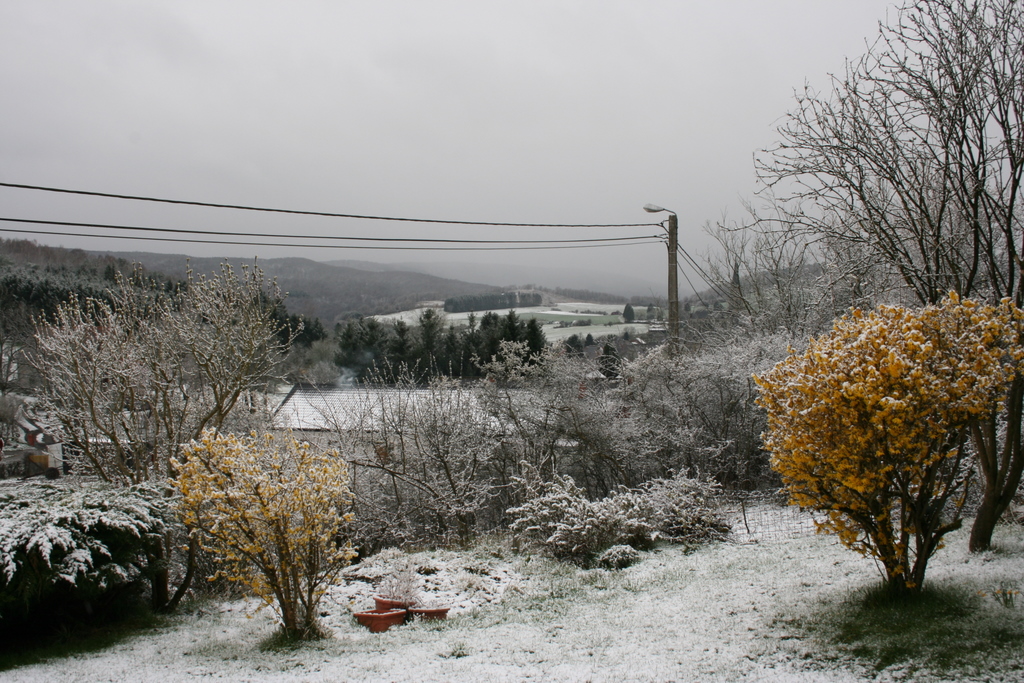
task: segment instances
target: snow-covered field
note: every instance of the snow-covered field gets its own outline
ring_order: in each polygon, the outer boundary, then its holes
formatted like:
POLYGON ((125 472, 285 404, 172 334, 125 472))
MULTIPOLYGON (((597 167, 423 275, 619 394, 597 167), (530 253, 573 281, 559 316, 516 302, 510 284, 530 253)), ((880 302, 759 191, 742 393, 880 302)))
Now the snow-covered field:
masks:
MULTIPOLYGON (((789 534, 746 535, 687 554, 675 546, 648 553, 640 564, 619 572, 580 569, 517 553, 496 541, 467 552, 441 551, 419 553, 409 556, 426 574, 426 590, 435 600, 455 606, 449 621, 406 625, 372 635, 349 616, 351 610, 371 607, 372 582, 401 557, 396 550, 350 569, 345 580, 323 602, 324 622, 334 631, 332 638, 291 649, 271 649, 260 646, 275 630, 269 611, 248 618, 251 605, 245 602, 198 602, 163 626, 102 651, 0 673, 3 681, 177 681, 208 678, 229 681, 732 681, 828 681, 965 680, 960 674, 945 678, 899 664, 879 671, 824 651, 824 646, 791 626, 793 617, 843 599, 878 578, 872 562, 838 546, 833 538, 806 533, 807 525, 795 519, 789 534)), ((968 556, 965 531, 955 533, 929 566, 929 579, 933 584, 958 583, 981 591, 997 585, 1024 584, 1024 531, 1013 528, 1000 530, 998 552, 968 556)), ((999 672, 975 680, 1024 680, 1024 648, 1016 647, 1014 659, 1001 661, 999 672)), ((1007 609, 994 603, 986 609, 1007 609)))
MULTIPOLYGON (((596 338, 608 335, 621 335, 627 331, 633 336, 646 331, 647 327, 644 323, 631 323, 595 324, 583 327, 557 327, 555 318, 562 318, 566 320, 594 318, 602 320, 613 312, 622 311, 623 305, 616 305, 572 302, 540 307, 527 307, 515 309, 517 315, 524 319, 539 317, 542 323, 542 328, 548 342, 562 340, 574 334, 585 336, 589 333, 596 338)), ((376 316, 378 320, 401 320, 411 325, 417 324, 420 316, 427 308, 419 308, 392 314, 376 316)), ((447 322, 465 326, 471 313, 442 313, 447 322)), ((493 312, 501 316, 507 315, 510 309, 505 308, 472 313, 478 320, 484 313, 493 312)))
MULTIPOLYGON (((608 304, 577 302, 570 302, 534 307, 491 309, 472 312, 448 313, 441 310, 438 301, 431 308, 443 315, 446 321, 457 324, 466 324, 471 315, 478 319, 486 313, 491 312, 503 317, 508 314, 510 310, 515 310, 520 317, 531 317, 535 315, 551 314, 577 318, 598 317, 605 316, 622 311, 624 304, 608 304)), ((405 311, 375 316, 379 320, 401 320, 409 324, 416 324, 422 314, 428 307, 421 307, 405 311)))

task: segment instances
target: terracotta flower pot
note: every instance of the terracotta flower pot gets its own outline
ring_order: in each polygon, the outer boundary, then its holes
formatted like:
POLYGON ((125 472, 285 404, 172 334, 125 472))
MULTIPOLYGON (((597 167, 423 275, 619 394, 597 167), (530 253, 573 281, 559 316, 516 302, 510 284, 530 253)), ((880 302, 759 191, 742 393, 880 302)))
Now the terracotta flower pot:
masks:
POLYGON ((427 608, 421 607, 413 607, 408 610, 409 616, 413 618, 418 617, 425 620, 445 620, 450 608, 446 607, 427 608))
POLYGON ((399 600, 395 600, 374 596, 375 606, 376 610, 407 610, 412 604, 411 602, 399 600))
POLYGON ((402 624, 406 617, 406 610, 386 610, 376 609, 373 610, 355 613, 354 616, 360 624, 368 627, 371 632, 377 633, 386 631, 392 626, 402 624))

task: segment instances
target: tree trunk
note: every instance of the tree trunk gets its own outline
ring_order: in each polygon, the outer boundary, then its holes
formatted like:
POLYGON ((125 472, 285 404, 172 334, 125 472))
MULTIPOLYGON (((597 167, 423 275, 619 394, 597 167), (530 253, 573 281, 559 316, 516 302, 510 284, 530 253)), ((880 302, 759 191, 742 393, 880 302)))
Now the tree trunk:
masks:
POLYGON ((198 548, 198 543, 194 538, 190 538, 188 551, 186 572, 174 595, 170 599, 166 606, 166 611, 170 612, 175 610, 187 592, 194 577, 196 566, 196 559, 198 548))
POLYGON ((1024 376, 1019 375, 1014 379, 1005 403, 1007 426, 1002 446, 998 448, 994 425, 990 427, 990 435, 986 438, 984 429, 974 429, 975 443, 985 488, 982 501, 973 524, 969 541, 969 551, 974 552, 989 550, 995 526, 1012 501, 1020 485, 1024 468, 1024 449, 1022 445, 1022 422, 1024 418, 1024 376))
POLYGON ((981 504, 978 509, 971 531, 969 542, 969 551, 974 552, 981 552, 987 550, 991 547, 991 541, 994 528, 1002 513, 999 507, 996 495, 990 495, 990 491, 986 491, 981 504))
POLYGON ((172 598, 171 591, 170 572, 168 562, 168 554, 165 548, 165 542, 169 544, 173 541, 162 539, 154 544, 148 559, 150 571, 151 593, 151 607, 156 612, 170 612, 175 610, 187 591, 195 574, 197 547, 196 541, 190 539, 186 570, 185 574, 172 598))
POLYGON ((149 557, 149 564, 151 572, 151 595, 152 609, 159 612, 164 610, 168 603, 169 595, 169 571, 164 550, 163 538, 154 544, 153 549, 149 557))

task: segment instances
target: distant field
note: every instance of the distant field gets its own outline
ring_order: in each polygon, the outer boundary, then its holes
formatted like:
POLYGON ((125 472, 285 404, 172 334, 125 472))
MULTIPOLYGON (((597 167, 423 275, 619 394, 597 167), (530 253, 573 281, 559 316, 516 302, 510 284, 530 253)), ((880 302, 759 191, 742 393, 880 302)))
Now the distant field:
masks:
MULTIPOLYGON (((453 313, 447 313, 439 308, 434 308, 447 322, 462 325, 467 324, 469 318, 472 314, 478 321, 484 313, 493 312, 501 316, 507 315, 510 309, 496 309, 492 311, 484 311, 453 313)), ((422 314, 428 308, 418 308, 391 314, 372 316, 381 321, 392 320, 401 320, 410 324, 416 324, 422 314)), ((538 307, 533 309, 527 308, 515 309, 517 314, 526 317, 533 317, 528 314, 532 311, 545 310, 546 307, 538 307)))
POLYGON ((596 339, 611 334, 620 335, 628 331, 631 337, 646 332, 646 325, 634 323, 619 323, 614 325, 594 325, 583 327, 572 327, 558 328, 551 324, 545 324, 542 328, 548 342, 563 340, 575 334, 585 337, 588 333, 596 339))
MULTIPOLYGON (((620 335, 628 331, 632 336, 647 331, 645 322, 624 323, 620 315, 611 315, 612 312, 621 310, 622 306, 616 305, 585 303, 563 303, 551 306, 531 307, 515 309, 517 315, 524 319, 536 318, 541 324, 546 338, 549 342, 565 339, 576 333, 583 337, 589 334, 596 338, 611 334, 620 335), (556 323, 563 322, 569 323, 584 319, 592 324, 583 326, 556 327, 556 323)), ((457 313, 441 313, 447 322, 459 325, 467 324, 470 315, 475 315, 477 321, 484 313, 493 312, 501 316, 507 315, 510 309, 496 309, 492 311, 484 311, 457 313)), ((419 308, 392 314, 375 317, 380 320, 402 320, 410 324, 416 324, 419 318, 426 308, 419 308)))
MULTIPOLYGON (((621 322, 622 304, 605 304, 582 302, 569 302, 535 307, 524 307, 514 309, 519 316, 527 318, 536 318, 542 321, 552 321, 589 319, 596 324, 603 324, 609 322, 621 322)), ((478 320, 484 313, 493 312, 499 315, 508 315, 509 308, 456 313, 446 313, 435 307, 449 322, 464 323, 473 314, 478 320)), ((392 314, 374 316, 379 320, 402 320, 409 323, 415 323, 427 307, 421 307, 392 314)))
POLYGON ((565 322, 569 323, 580 320, 588 321, 593 325, 603 325, 609 323, 618 323, 622 321, 621 316, 565 313, 547 312, 517 311, 518 314, 525 318, 534 318, 541 322, 565 322))

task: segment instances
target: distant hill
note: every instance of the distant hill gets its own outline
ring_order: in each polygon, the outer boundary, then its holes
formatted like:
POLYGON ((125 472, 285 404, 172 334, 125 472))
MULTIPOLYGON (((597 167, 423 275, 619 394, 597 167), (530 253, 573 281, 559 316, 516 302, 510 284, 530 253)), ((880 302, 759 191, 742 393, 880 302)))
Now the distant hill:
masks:
POLYGON ((653 274, 650 280, 643 279, 608 270, 589 270, 584 267, 565 267, 529 266, 490 262, 419 262, 385 263, 351 260, 337 260, 327 262, 333 265, 380 272, 389 272, 395 270, 406 271, 485 284, 503 288, 521 288, 534 284, 550 289, 563 289, 586 290, 616 295, 625 299, 634 297, 647 298, 654 296, 664 296, 665 286, 661 273, 653 274))
MULTIPOLYGON (((273 278, 288 296, 286 303, 289 313, 319 317, 327 328, 352 315, 370 315, 391 313, 414 308, 419 301, 444 299, 454 296, 497 291, 495 287, 399 270, 377 271, 347 266, 332 265, 303 258, 259 259, 258 264, 268 278, 273 278)), ((253 259, 221 258, 202 258, 141 252, 97 252, 142 265, 148 270, 176 278, 184 277, 187 259, 195 273, 207 273, 217 270, 222 261, 227 261, 237 268, 244 264, 252 265, 253 259)))

